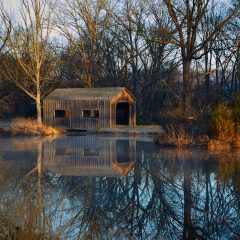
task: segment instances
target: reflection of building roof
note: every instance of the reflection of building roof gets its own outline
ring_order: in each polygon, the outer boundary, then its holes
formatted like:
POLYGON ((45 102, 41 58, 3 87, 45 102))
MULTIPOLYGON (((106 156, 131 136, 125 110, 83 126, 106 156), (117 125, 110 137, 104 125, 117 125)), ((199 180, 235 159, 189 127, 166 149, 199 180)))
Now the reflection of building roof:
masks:
POLYGON ((117 170, 118 171, 122 173, 120 174, 126 176, 131 170, 135 165, 136 164, 136 160, 132 161, 131 161, 128 163, 119 164, 115 162, 112 163, 112 168, 117 170))
POLYGON ((111 87, 107 88, 74 88, 56 89, 45 98, 45 100, 95 100, 109 100, 116 96, 118 93, 124 90, 129 94, 135 99, 127 89, 119 87, 111 87))
POLYGON ((134 161, 130 161, 129 163, 119 164, 117 162, 113 162, 111 166, 94 166, 74 165, 66 166, 56 165, 46 166, 47 169, 60 175, 71 176, 89 176, 110 177, 118 177, 125 176, 129 173, 136 163, 135 159, 134 161))

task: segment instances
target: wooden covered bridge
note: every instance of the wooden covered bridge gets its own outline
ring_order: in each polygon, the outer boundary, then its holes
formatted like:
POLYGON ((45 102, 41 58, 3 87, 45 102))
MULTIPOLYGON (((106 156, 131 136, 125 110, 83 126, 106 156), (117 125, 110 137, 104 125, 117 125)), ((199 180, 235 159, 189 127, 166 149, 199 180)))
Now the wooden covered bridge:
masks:
POLYGON ((128 126, 132 127, 136 126, 136 98, 125 88, 115 87, 117 88, 76 88, 56 89, 45 98, 43 102, 43 120, 45 124, 58 127, 69 130, 95 130, 109 128, 114 128, 120 126, 128 126))

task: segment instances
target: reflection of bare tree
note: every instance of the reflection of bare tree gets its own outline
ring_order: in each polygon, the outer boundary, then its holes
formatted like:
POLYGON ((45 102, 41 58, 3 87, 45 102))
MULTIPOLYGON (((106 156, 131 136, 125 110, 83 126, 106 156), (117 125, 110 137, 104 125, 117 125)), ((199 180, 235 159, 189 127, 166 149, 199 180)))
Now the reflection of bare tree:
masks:
POLYGON ((44 239, 43 216, 43 208, 42 204, 43 200, 42 191, 42 140, 38 139, 36 143, 37 155, 37 162, 35 167, 25 176, 24 181, 24 189, 20 204, 22 210, 20 213, 21 218, 26 221, 22 221, 21 227, 19 233, 24 236, 27 234, 31 240, 35 237, 39 237, 40 239, 44 239), (28 211, 24 210, 28 208, 28 211), (26 228, 27 225, 27 230, 26 228))
POLYGON ((37 203, 36 212, 37 220, 36 224, 38 227, 38 229, 42 229, 43 228, 42 223, 41 217, 42 213, 43 204, 42 195, 42 141, 39 141, 38 148, 37 168, 37 203))
POLYGON ((184 202, 184 217, 183 230, 183 234, 182 238, 185 239, 197 239, 198 236, 197 235, 194 230, 192 220, 192 216, 191 211, 193 207, 192 196, 191 190, 192 186, 192 172, 191 159, 185 159, 184 165, 183 167, 184 173, 183 182, 184 202))
MULTIPOLYGON (((109 178, 105 177, 95 177, 61 176, 45 171, 42 164, 42 141, 38 141, 34 149, 38 151, 36 167, 25 178, 24 184, 20 184, 21 196, 15 197, 17 204, 16 219, 19 229, 19 233, 34 237, 37 231, 39 239, 48 239, 52 237, 59 237, 65 239, 172 239, 205 239, 238 238, 240 231, 239 213, 240 207, 240 171, 239 162, 234 154, 226 155, 210 155, 202 151, 160 149, 152 143, 137 142, 137 164, 128 177, 109 178)), ((15 192, 19 195, 19 189, 15 192)), ((0 171, 0 181, 2 175, 0 171)))
POLYGON ((4 211, 7 214, 0 220, 5 224, 0 224, 0 239, 17 239, 21 240, 26 239, 32 240, 39 239, 52 239, 53 235, 52 226, 52 220, 51 216, 52 212, 49 208, 51 199, 49 196, 48 191, 42 190, 48 186, 49 187, 46 180, 50 180, 49 176, 44 173, 42 167, 42 149, 43 139, 39 138, 34 138, 30 140, 16 138, 16 141, 12 140, 9 150, 12 149, 15 151, 21 152, 25 150, 29 150, 29 148, 22 143, 30 144, 32 148, 36 151, 37 157, 35 160, 36 166, 25 175, 24 179, 17 177, 20 173, 13 171, 19 171, 20 169, 9 162, 4 162, 4 167, 0 168, 5 171, 0 173, 0 181, 3 180, 1 186, 6 186, 7 180, 10 182, 7 188, 0 188, 2 198, 0 204, 4 204, 5 209, 0 209, 0 216, 4 211), (44 195, 47 195, 48 202, 44 201, 44 195))
MULTIPOLYGON (((19 173, 12 173, 10 178, 9 172, 10 173, 18 169, 13 164, 9 165, 10 162, 4 162, 8 165, 0 169, 4 170, 4 172, 0 173, 0 178, 3 181, 0 186, 5 186, 8 180, 10 184, 7 189, 1 189, 1 196, 3 196, 3 200, 1 197, 1 205, 5 201, 4 205, 7 209, 1 209, 1 213, 6 211, 6 214, 2 221, 8 222, 8 230, 5 229, 5 235, 0 235, 6 237, 3 239, 8 239, 8 236, 12 235, 12 239, 36 239, 38 236, 40 240, 45 238, 41 237, 42 232, 43 234, 41 221, 42 211, 42 195, 41 188, 42 190, 41 181, 42 172, 41 165, 41 155, 42 141, 39 140, 37 143, 38 155, 37 162, 37 166, 26 177, 24 182, 16 176, 19 173), (36 184, 35 183, 35 179, 37 179, 36 184)), ((2 231, 5 226, 1 226, 0 233, 4 233, 2 231)), ((12 143, 12 148, 15 149, 15 143, 12 143)))

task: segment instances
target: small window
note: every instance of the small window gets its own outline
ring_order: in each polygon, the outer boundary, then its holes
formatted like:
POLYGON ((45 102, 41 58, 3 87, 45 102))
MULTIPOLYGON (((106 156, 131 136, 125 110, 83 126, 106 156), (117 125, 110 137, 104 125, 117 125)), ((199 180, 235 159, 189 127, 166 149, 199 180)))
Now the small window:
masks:
POLYGON ((83 117, 86 118, 99 118, 99 110, 83 110, 83 117))
POLYGON ((92 113, 92 117, 97 118, 99 118, 99 110, 93 110, 92 113))
POLYGON ((65 156, 70 155, 70 151, 71 153, 70 149, 66 148, 55 148, 55 156, 65 156))
POLYGON ((66 109, 65 113, 65 117, 68 119, 70 119, 71 115, 71 111, 67 111, 66 109))
POLYGON ((55 118, 65 118, 70 119, 71 113, 70 111, 64 110, 55 110, 55 118))
POLYGON ((84 156, 87 157, 91 157, 89 156, 94 157, 99 157, 99 149, 95 149, 91 148, 92 149, 86 148, 84 150, 84 156))
POLYGON ((83 110, 83 117, 86 118, 90 118, 91 116, 91 110, 83 110))

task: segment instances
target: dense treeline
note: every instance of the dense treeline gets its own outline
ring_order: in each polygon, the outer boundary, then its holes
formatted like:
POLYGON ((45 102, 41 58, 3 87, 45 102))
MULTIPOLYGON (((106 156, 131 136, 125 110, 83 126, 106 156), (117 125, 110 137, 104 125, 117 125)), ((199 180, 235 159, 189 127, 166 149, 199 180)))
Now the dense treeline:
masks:
POLYGON ((44 0, 21 0, 20 13, 19 17, 11 17, 2 5, 1 10, 0 57, 0 95, 1 117, 5 117, 11 111, 23 115, 37 115, 37 119, 41 123, 41 101, 49 92, 58 87, 88 87, 123 86, 131 90, 138 100, 138 122, 159 122, 167 118, 176 119, 202 118, 207 111, 218 103, 230 98, 240 92, 240 26, 239 22, 240 4, 238 0, 221 1, 213 0, 142 0, 138 1, 132 0, 109 1, 105 0, 65 0, 55 2, 44 0))

